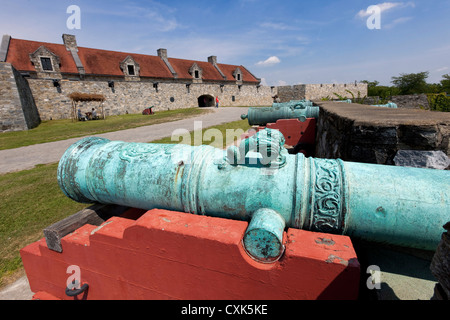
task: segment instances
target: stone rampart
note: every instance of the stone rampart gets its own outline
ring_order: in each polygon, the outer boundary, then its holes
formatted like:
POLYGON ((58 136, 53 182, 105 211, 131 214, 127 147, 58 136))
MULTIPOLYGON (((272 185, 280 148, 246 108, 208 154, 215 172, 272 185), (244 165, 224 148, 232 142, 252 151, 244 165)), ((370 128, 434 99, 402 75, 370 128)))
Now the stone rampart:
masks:
POLYGON ((339 96, 351 99, 352 98, 364 97, 368 95, 367 84, 359 83, 353 83, 351 84, 307 84, 288 86, 281 86, 277 88, 279 97, 282 102, 287 102, 291 100, 298 100, 305 99, 312 100, 331 99, 331 100, 340 98, 339 96))
POLYGON ((395 156, 399 150, 439 150, 450 156, 450 113, 429 111, 382 108, 365 105, 333 102, 317 102, 320 106, 320 114, 317 125, 316 138, 316 157, 334 159, 339 158, 346 161, 393 165, 395 156))
POLYGON ((17 131, 30 129, 36 127, 40 122, 40 120, 32 94, 27 82, 11 64, 2 62, 0 64, 0 132, 11 131, 17 131))

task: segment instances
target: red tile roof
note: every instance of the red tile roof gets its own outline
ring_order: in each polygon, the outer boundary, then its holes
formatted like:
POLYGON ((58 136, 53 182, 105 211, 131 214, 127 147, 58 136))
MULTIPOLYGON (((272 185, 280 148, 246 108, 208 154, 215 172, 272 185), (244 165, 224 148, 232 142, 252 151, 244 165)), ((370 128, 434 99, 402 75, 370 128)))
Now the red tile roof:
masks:
MULTIPOLYGON (((169 69, 161 58, 157 56, 120 52, 82 47, 78 47, 78 55, 85 69, 86 75, 124 76, 119 64, 127 57, 130 56, 140 65, 140 76, 152 78, 168 78, 173 79, 173 76, 169 69)), ((61 65, 60 67, 61 73, 78 73, 76 65, 70 52, 66 48, 65 44, 57 44, 17 39, 11 38, 6 62, 11 63, 18 71, 34 72, 35 68, 30 60, 29 54, 37 50, 40 46, 44 46, 60 58, 61 65)), ((189 70, 195 62, 203 70, 202 79, 206 81, 224 81, 223 78, 217 70, 211 63, 207 62, 172 58, 168 58, 168 60, 177 74, 179 79, 191 80, 193 78, 189 70)), ((259 80, 254 77, 245 67, 241 66, 222 64, 217 64, 228 79, 225 81, 235 82, 236 80, 233 76, 233 72, 239 67, 242 72, 243 82, 259 83, 259 80)))
POLYGON ((140 77, 167 78, 173 78, 172 74, 166 65, 158 56, 154 56, 111 51, 78 47, 78 54, 87 74, 103 75, 124 76, 119 64, 129 56, 131 56, 140 66, 140 77))
POLYGON ((60 58, 60 64, 61 62, 60 71, 63 73, 78 73, 76 65, 70 53, 66 48, 65 45, 32 41, 15 39, 11 38, 6 62, 11 63, 18 71, 35 71, 35 68, 30 59, 29 54, 34 53, 40 46, 44 46, 60 58))
POLYGON ((168 58, 169 63, 171 64, 177 74, 179 79, 192 79, 193 76, 188 72, 195 62, 202 70, 202 80, 223 80, 223 78, 213 65, 208 62, 204 62, 198 61, 188 60, 173 58, 168 58))
POLYGON ((239 66, 217 63, 218 66, 222 72, 227 78, 229 80, 236 81, 236 80, 233 75, 234 71, 239 67, 240 70, 242 74, 242 81, 247 82, 252 82, 259 83, 259 80, 254 77, 243 65, 239 66))

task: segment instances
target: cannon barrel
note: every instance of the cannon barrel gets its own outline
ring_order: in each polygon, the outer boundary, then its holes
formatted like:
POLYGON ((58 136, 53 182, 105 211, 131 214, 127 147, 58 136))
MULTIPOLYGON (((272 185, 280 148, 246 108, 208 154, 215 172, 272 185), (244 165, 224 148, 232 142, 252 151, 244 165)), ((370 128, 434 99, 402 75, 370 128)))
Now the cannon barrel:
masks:
POLYGON ((386 104, 374 105, 372 105, 376 107, 380 107, 389 108, 396 109, 398 108, 397 104, 393 103, 394 102, 390 102, 386 104))
POLYGON ((262 262, 275 262, 283 253, 283 231, 288 227, 335 234, 342 234, 366 240, 431 250, 436 248, 444 231, 443 226, 450 218, 450 171, 364 164, 325 159, 307 158, 302 154, 290 155, 283 147, 284 139, 279 131, 266 129, 248 139, 224 151, 210 146, 198 146, 133 143, 128 143, 95 137, 85 138, 72 145, 61 158, 58 168, 58 182, 63 192, 73 200, 85 203, 95 202, 122 205, 149 210, 155 208, 233 219, 249 221, 249 225, 243 239, 244 247, 251 257, 262 262))
POLYGON ((274 107, 249 107, 247 116, 246 114, 241 115, 241 119, 248 119, 249 125, 265 125, 268 123, 274 123, 280 119, 298 119, 303 122, 308 118, 318 118, 319 116, 320 107, 308 106, 304 106, 300 108, 292 107, 284 107, 276 106, 274 107))
POLYGON ((304 100, 306 99, 302 100, 292 100, 288 102, 280 103, 274 103, 273 102, 272 107, 289 107, 298 109, 299 108, 310 107, 314 106, 313 102, 309 100, 304 100))

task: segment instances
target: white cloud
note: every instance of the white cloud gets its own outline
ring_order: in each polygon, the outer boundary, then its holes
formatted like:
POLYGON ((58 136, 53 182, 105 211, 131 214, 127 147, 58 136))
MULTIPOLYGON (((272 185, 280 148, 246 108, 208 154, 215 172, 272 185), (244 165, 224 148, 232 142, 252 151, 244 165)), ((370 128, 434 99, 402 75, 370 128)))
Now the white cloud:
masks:
MULTIPOLYGON (((415 3, 413 2, 386 2, 375 5, 380 8, 380 13, 381 13, 385 12, 394 8, 398 8, 415 7, 415 3)), ((368 9, 363 9, 358 12, 357 16, 361 18, 367 17, 373 14, 373 12, 369 11, 366 10, 368 9)))
POLYGON ((283 30, 281 31, 288 30, 299 30, 299 28, 295 27, 291 26, 293 25, 289 25, 282 23, 276 23, 267 22, 260 24, 260 27, 265 28, 277 30, 283 30))
POLYGON ((439 68, 435 70, 437 72, 441 72, 449 69, 449 67, 441 67, 443 68, 439 68))
POLYGON ((404 23, 414 18, 410 17, 402 17, 397 19, 396 19, 390 23, 382 27, 386 29, 391 29, 395 26, 399 24, 404 23))
POLYGON ((255 65, 262 66, 271 66, 280 63, 281 61, 278 57, 274 56, 272 56, 270 57, 264 61, 260 61, 255 65))

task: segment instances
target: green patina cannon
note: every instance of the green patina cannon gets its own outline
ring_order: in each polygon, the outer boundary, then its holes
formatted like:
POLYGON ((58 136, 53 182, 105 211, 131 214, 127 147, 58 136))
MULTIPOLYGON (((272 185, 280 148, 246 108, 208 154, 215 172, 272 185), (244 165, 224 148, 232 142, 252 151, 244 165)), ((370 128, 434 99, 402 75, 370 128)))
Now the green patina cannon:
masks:
POLYGON ((390 103, 379 105, 372 105, 376 107, 380 107, 389 108, 396 109, 398 108, 397 104, 396 104, 392 102, 388 102, 390 103))
MULTIPOLYGON (((393 103, 394 102, 390 102, 386 104, 375 105, 371 105, 375 107, 380 107, 396 109, 398 108, 397 104, 393 103)), ((352 103, 352 100, 350 99, 346 99, 348 100, 342 100, 336 102, 348 103, 352 103)))
POLYGON ((319 116, 320 107, 311 106, 307 106, 300 104, 295 104, 295 103, 290 106, 286 104, 285 106, 259 107, 249 107, 247 116, 246 114, 241 115, 241 119, 248 119, 249 125, 260 125, 264 126, 268 123, 274 123, 280 119, 297 119, 303 122, 308 118, 318 118, 319 116))
POLYGON ((268 263, 275 261, 284 253, 283 232, 288 227, 335 234, 342 234, 366 240, 431 250, 436 248, 444 231, 443 226, 450 218, 450 171, 364 164, 325 159, 305 158, 303 154, 289 155, 284 146, 284 138, 278 130, 265 129, 236 146, 223 150, 208 146, 196 146, 115 142, 97 137, 85 138, 72 145, 61 158, 58 169, 58 182, 63 192, 73 200, 85 203, 97 202, 146 209, 158 208, 210 216, 249 221, 249 225, 243 239, 244 248, 255 260, 268 263))
POLYGON ((288 107, 296 109, 302 109, 306 107, 313 107, 314 105, 312 101, 303 99, 305 100, 292 100, 288 102, 284 103, 274 103, 273 102, 272 107, 288 107))

